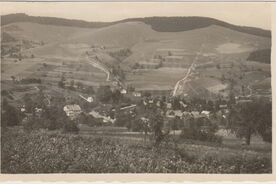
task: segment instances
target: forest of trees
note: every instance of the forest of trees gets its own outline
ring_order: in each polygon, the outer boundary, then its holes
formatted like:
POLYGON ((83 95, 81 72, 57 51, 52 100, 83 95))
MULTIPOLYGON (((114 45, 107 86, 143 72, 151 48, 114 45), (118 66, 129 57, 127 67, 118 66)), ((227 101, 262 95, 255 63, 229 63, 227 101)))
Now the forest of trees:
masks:
POLYGON ((261 49, 263 50, 258 50, 251 52, 247 59, 247 60, 251 61, 255 61, 263 63, 270 64, 271 62, 271 49, 261 49))

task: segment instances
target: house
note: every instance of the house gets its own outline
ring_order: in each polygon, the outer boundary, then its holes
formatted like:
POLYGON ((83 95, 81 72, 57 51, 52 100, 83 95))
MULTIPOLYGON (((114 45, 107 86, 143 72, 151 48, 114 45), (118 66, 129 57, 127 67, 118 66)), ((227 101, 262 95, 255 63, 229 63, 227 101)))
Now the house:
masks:
POLYGON ((42 112, 42 108, 37 108, 36 106, 35 111, 37 113, 41 113, 42 112))
POLYGON ((192 111, 191 114, 191 116, 192 114, 194 118, 196 118, 200 117, 200 113, 197 111, 192 111))
POLYGON ((168 110, 166 113, 166 117, 170 118, 179 117, 181 120, 183 116, 183 112, 180 110, 168 110))
POLYGON ((87 101, 91 103, 91 102, 95 101, 93 99, 93 97, 89 97, 88 96, 87 101))
POLYGON ((223 109, 227 108, 227 104, 223 104, 219 105, 220 110, 221 109, 223 109))
POLYGON ((99 114, 101 113, 98 112, 93 110, 93 112, 92 110, 89 114, 93 116, 95 118, 102 118, 103 116, 99 114))
POLYGON ((172 104, 171 103, 167 103, 167 108, 170 109, 172 108, 172 104))
POLYGON ((160 101, 157 101, 156 104, 157 107, 160 107, 161 105, 160 101))
POLYGON ((148 105, 147 104, 147 103, 144 99, 143 102, 144 106, 148 105))
POLYGON ((174 112, 175 116, 180 118, 181 119, 182 119, 183 113, 181 110, 175 110, 174 112))
POLYGON ((141 97, 142 96, 140 92, 133 92, 133 96, 137 97, 141 97))
POLYGON ((98 119, 102 119, 103 123, 108 123, 109 122, 114 123, 116 119, 112 119, 110 116, 106 116, 102 115, 98 112, 93 110, 93 112, 92 110, 89 114, 93 116, 94 118, 98 119))
POLYGON ((64 106, 63 110, 65 111, 66 115, 72 119, 74 119, 82 112, 80 106, 75 104, 71 105, 68 105, 64 106))
POLYGON ((93 97, 89 96, 91 97, 85 98, 84 96, 80 95, 79 95, 81 98, 90 103, 92 103, 94 101, 93 97))
POLYGON ((210 111, 202 111, 201 114, 209 118, 210 116, 210 111))
POLYGON ((166 117, 169 118, 174 118, 175 116, 174 111, 172 110, 168 110, 166 113, 166 117))
POLYGON ((26 112, 26 110, 25 105, 21 105, 23 106, 19 106, 21 112, 24 112, 22 113, 26 112))
POLYGON ((119 92, 122 94, 126 94, 127 93, 126 89, 123 89, 119 92))
MULTIPOLYGON (((185 108, 189 105, 184 104, 183 101, 179 101, 179 102, 182 106, 183 107, 185 108)), ((186 93, 186 95, 187 95, 187 94, 186 93)))

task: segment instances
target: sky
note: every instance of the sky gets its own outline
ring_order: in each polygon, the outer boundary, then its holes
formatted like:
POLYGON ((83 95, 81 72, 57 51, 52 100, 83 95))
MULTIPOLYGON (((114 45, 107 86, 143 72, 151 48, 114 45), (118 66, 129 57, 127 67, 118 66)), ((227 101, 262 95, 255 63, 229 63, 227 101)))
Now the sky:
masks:
POLYGON ((207 2, 0 2, 1 15, 13 13, 25 13, 34 16, 43 16, 58 17, 72 19, 79 19, 89 21, 102 21, 107 22, 121 20, 127 18, 159 16, 198 16, 211 17, 237 25, 257 27, 265 29, 271 29, 271 18, 270 3, 258 2, 212 2, 213 3, 207 2))

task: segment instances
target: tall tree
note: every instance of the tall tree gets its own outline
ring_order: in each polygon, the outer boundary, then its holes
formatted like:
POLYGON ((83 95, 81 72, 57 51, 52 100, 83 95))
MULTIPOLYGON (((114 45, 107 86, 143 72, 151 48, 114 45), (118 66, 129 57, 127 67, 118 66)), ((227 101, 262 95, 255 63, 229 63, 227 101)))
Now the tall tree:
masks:
POLYGON ((96 95, 99 100, 104 103, 105 103, 109 102, 112 96, 112 92, 110 86, 100 86, 98 90, 97 91, 96 95))
POLYGON ((264 140, 269 142, 270 138, 269 134, 271 134, 272 128, 272 118, 271 103, 265 102, 260 100, 256 100, 256 101, 238 104, 234 107, 232 108, 230 112, 228 124, 228 128, 234 133, 235 133, 237 137, 244 138, 245 138, 247 146, 248 144, 249 146, 251 142, 251 138, 253 134, 258 134, 262 136, 264 140))
POLYGON ((1 114, 1 125, 2 127, 9 126, 14 126, 19 124, 20 120, 19 111, 18 113, 17 109, 9 104, 6 98, 4 98, 2 103, 1 114))

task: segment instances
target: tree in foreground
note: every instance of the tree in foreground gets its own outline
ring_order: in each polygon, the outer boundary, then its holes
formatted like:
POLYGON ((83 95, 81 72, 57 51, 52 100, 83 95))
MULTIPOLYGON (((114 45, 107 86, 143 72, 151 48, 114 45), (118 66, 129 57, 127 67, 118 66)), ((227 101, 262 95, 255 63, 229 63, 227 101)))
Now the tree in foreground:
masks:
POLYGON ((20 120, 19 112, 18 112, 16 108, 9 104, 6 98, 4 98, 2 103, 1 116, 1 125, 2 127, 9 126, 15 126, 19 124, 20 120))
POLYGON ((271 102, 267 102, 259 100, 258 100, 250 102, 237 104, 233 107, 230 112, 228 124, 228 128, 240 138, 245 138, 246 144, 250 146, 252 135, 256 134, 261 136, 265 142, 271 142, 272 138, 272 107, 271 102))

